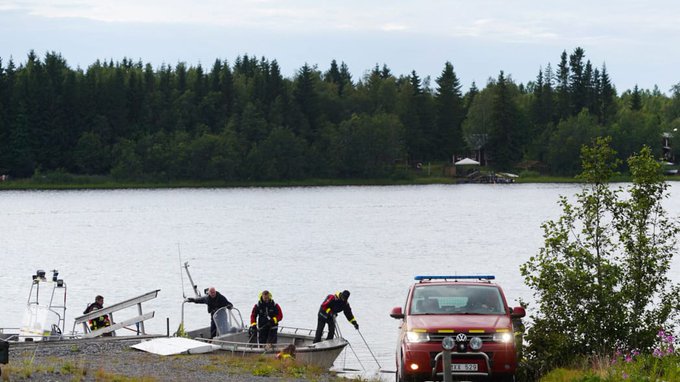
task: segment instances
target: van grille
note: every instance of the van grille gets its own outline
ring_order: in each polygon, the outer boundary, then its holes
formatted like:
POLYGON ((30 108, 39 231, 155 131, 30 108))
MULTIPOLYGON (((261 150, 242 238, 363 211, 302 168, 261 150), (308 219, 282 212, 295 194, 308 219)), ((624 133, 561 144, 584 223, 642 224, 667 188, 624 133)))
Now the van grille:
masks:
MULTIPOLYGON (((428 342, 442 342, 443 339, 450 336, 455 338, 455 336, 460 333, 458 332, 454 333, 429 333, 430 341, 428 342)), ((472 337, 480 337, 483 342, 493 342, 493 333, 464 333, 469 339, 472 337)))

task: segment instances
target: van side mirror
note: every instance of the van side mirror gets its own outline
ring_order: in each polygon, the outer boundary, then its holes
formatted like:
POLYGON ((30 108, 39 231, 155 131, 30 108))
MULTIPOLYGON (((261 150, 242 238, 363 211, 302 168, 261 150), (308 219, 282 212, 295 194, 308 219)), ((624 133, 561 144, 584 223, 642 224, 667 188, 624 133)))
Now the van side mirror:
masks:
POLYGON ((403 319, 404 317, 404 315, 401 307, 395 307, 391 310, 390 317, 391 317, 395 319, 403 319))
POLYGON ((525 309, 522 307, 513 307, 515 308, 511 308, 510 314, 512 318, 520 318, 525 317, 526 313, 525 309))

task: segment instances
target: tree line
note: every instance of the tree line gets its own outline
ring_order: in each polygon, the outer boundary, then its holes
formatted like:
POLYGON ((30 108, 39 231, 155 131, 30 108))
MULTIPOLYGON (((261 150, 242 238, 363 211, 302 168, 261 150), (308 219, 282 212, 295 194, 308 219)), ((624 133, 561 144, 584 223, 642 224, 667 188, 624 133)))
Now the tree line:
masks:
POLYGON ((292 78, 285 78, 276 60, 243 55, 231 63, 218 59, 208 68, 180 63, 157 68, 125 58, 118 62, 96 61, 85 69, 71 68, 59 53, 49 52, 41 59, 32 50, 21 64, 0 61, 0 173, 21 178, 52 171, 111 176, 123 180, 170 181, 180 179, 209 180, 279 180, 313 178, 376 178, 404 176, 403 169, 421 162, 450 163, 453 157, 476 156, 484 158, 491 168, 502 170, 530 170, 557 175, 574 175, 579 169, 579 148, 598 136, 611 136, 613 146, 623 160, 645 144, 652 148, 656 157, 661 156, 661 134, 680 128, 680 82, 668 96, 657 89, 646 90, 636 88, 617 94, 605 65, 594 67, 579 47, 570 54, 563 52, 556 70, 549 64, 539 70, 536 80, 520 85, 501 72, 480 90, 475 83, 465 92, 451 62, 446 62, 433 84, 413 71, 406 75, 394 75, 387 65, 377 65, 360 79, 354 79, 345 63, 332 62, 326 71, 305 63, 292 78))

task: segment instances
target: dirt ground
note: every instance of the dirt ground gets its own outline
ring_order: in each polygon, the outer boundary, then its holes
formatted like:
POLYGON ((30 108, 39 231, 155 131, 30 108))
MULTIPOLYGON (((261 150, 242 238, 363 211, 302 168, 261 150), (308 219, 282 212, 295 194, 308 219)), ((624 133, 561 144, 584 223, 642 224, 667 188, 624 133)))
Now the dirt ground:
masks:
POLYGON ((254 374, 253 370, 241 365, 248 365, 249 359, 233 360, 234 356, 226 352, 218 352, 210 354, 167 356, 161 356, 132 349, 130 346, 139 343, 139 339, 129 340, 111 339, 63 341, 63 343, 35 344, 13 344, 9 350, 9 365, 2 365, 1 381, 175 381, 244 381, 302 381, 306 380, 331 381, 340 379, 329 373, 324 373, 297 377, 289 375, 277 375, 276 360, 272 366, 266 365, 254 374))

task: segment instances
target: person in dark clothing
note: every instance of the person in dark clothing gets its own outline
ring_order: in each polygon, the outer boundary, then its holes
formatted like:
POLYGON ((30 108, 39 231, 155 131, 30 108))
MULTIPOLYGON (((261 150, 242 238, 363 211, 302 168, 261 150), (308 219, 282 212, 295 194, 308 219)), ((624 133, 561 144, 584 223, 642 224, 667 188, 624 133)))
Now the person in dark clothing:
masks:
POLYGON ((211 332, 211 338, 214 338, 217 334, 217 328, 213 318, 214 313, 219 309, 226 306, 228 310, 233 308, 233 304, 229 302, 225 296, 216 291, 215 287, 210 287, 208 290, 208 294, 204 296, 195 298, 188 298, 184 301, 189 302, 203 304, 207 304, 207 308, 208 312, 211 316, 211 324, 210 328, 211 332))
MULTIPOLYGON (((89 328, 93 331, 112 325, 111 324, 108 314, 101 315, 102 316, 89 320, 89 328)), ((103 309, 103 305, 104 299, 102 295, 97 295, 94 302, 88 305, 83 314, 89 313, 93 311, 103 309)), ((112 331, 104 334, 101 336, 111 336, 113 335, 112 331)))
POLYGON ((348 300, 350 293, 347 289, 342 292, 328 295, 321 305, 318 314, 318 320, 315 338, 313 342, 320 342, 323 332, 324 326, 328 323, 328 333, 327 340, 333 339, 335 332, 335 318, 339 312, 343 312, 349 322, 358 330, 359 326, 353 314, 350 306, 348 300))
POLYGON ((254 306, 251 313, 249 332, 250 343, 273 344, 277 343, 277 339, 278 323, 282 320, 283 316, 282 311, 279 304, 275 303, 270 292, 266 290, 261 293, 258 301, 254 306))

